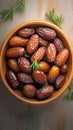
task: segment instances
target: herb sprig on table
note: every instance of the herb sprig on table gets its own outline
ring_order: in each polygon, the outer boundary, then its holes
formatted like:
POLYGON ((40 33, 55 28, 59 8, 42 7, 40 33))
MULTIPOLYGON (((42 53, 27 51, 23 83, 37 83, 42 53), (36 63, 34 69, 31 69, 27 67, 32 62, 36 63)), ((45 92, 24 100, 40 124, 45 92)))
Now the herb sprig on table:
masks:
POLYGON ((61 14, 59 17, 56 13, 54 7, 50 12, 45 14, 46 18, 50 19, 53 23, 60 27, 60 26, 64 20, 64 18, 61 14))
POLYGON ((18 0, 8 9, 2 9, 0 12, 0 22, 8 21, 9 20, 13 20, 13 14, 16 12, 20 12, 24 11, 25 7, 25 0, 18 0))
POLYGON ((67 96, 66 94, 65 98, 69 100, 73 100, 73 78, 70 84, 69 84, 67 96))
POLYGON ((37 61, 36 59, 30 66, 32 69, 33 70, 38 70, 40 67, 38 62, 37 61))

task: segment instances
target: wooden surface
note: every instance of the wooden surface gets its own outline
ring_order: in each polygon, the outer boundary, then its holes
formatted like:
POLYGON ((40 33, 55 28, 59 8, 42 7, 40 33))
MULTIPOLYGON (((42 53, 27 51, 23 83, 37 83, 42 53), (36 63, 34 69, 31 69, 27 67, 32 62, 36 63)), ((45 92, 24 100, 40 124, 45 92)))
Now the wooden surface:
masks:
MULTIPOLYGON (((20 101, 8 92, 2 82, 1 80, 0 82, 0 130, 73 130, 73 101, 68 101, 64 98, 67 92, 67 91, 60 97, 54 101, 48 104, 41 106, 31 106, 27 105, 20 101)), ((64 23, 62 24, 62 28, 72 43, 73 43, 73 0, 25 0, 26 6, 25 11, 22 15, 22 13, 14 15, 14 17, 13 21, 10 21, 3 23, 0 24, 0 44, 1 46, 2 42, 7 34, 11 31, 11 29, 22 22, 30 20, 46 20, 45 17, 45 13, 53 8, 55 8, 57 13, 59 14, 63 14, 64 18, 64 23)), ((10 3, 15 0, 2 0, 0 3, 0 9, 9 7, 10 3)))

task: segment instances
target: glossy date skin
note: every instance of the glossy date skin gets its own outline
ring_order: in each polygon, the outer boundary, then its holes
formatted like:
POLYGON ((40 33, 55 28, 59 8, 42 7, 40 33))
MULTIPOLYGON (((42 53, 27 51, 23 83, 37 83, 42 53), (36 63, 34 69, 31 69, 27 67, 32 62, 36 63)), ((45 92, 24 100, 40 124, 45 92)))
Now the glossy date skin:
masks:
POLYGON ((25 52, 25 49, 22 47, 12 47, 14 48, 9 48, 6 53, 6 57, 9 58, 15 58, 19 57, 24 56, 25 52))
POLYGON ((18 85, 19 87, 19 82, 15 74, 11 71, 7 71, 6 76, 7 80, 13 89, 17 89, 18 85))
POLYGON ((35 35, 32 35, 28 42, 26 49, 28 54, 32 54, 37 50, 39 43, 39 36, 37 34, 33 34, 35 35))
POLYGON ((37 33, 43 38, 46 40, 53 41, 51 40, 55 39, 56 36, 56 32, 52 29, 44 27, 38 27, 37 29, 37 33))
POLYGON ((18 64, 19 66, 23 73, 24 72, 30 74, 32 70, 31 71, 30 63, 25 57, 21 57, 19 58, 18 59, 18 64))
POLYGON ((34 70, 36 71, 33 71, 32 75, 36 83, 40 84, 44 84, 47 80, 47 77, 43 71, 39 70, 34 70))
POLYGON ((22 28, 24 29, 20 29, 18 32, 18 35, 21 37, 28 38, 35 33, 35 32, 34 28, 22 28))
POLYGON ((41 100, 45 99, 49 97, 54 93, 54 89, 53 86, 48 85, 46 86, 45 86, 38 90, 37 91, 36 95, 37 99, 41 100))

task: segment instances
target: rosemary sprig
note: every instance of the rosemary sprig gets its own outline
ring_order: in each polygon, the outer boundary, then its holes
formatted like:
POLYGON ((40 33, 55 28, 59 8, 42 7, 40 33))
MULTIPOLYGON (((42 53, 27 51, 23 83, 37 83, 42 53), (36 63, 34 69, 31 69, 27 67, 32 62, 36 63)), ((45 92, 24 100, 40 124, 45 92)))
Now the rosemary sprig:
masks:
POLYGON ((73 100, 73 78, 68 88, 68 92, 66 96, 64 97, 69 100, 73 100))
POLYGON ((0 21, 6 21, 10 19, 11 20, 13 20, 13 9, 11 8, 9 9, 3 9, 0 13, 0 21))
POLYGON ((64 20, 64 17, 62 15, 58 16, 55 12, 55 11, 54 7, 50 12, 45 14, 46 18, 50 19, 53 23, 60 27, 60 26, 64 20))
POLYGON ((40 68, 39 63, 35 60, 30 66, 32 69, 33 70, 38 70, 40 68))
POLYGON ((8 9, 2 9, 0 12, 0 22, 8 21, 9 20, 13 20, 13 14, 16 12, 20 12, 24 11, 25 5, 25 0, 18 0, 8 9))
POLYGON ((14 12, 19 12, 24 11, 25 3, 25 1, 23 0, 17 0, 14 5, 14 9, 13 7, 14 12))

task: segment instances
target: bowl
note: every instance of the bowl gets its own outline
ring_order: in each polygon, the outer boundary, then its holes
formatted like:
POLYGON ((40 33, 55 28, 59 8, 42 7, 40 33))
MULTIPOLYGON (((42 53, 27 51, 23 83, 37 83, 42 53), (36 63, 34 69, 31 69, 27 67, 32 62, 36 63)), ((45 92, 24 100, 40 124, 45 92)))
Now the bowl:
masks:
POLYGON ((1 48, 0 61, 1 65, 0 66, 0 70, 1 78, 5 86, 9 91, 12 94, 20 100, 24 102, 25 103, 27 103, 33 105, 39 105, 48 103, 54 100, 64 93, 64 92, 68 87, 69 83, 71 82, 73 70, 73 65, 72 58, 73 60, 72 48, 71 44, 69 40, 62 30, 63 29, 61 29, 55 25, 51 23, 44 21, 29 21, 22 23, 14 28, 7 36, 3 42, 1 48), (58 37, 61 38, 62 42, 63 41, 65 47, 69 49, 70 54, 68 62, 68 72, 67 72, 65 81, 63 85, 59 90, 54 92, 54 94, 50 97, 44 100, 42 100, 30 99, 23 96, 19 90, 13 90, 9 85, 7 81, 5 75, 6 77, 6 61, 5 54, 8 47, 8 40, 19 30, 24 27, 30 27, 28 26, 32 27, 36 27, 41 26, 49 27, 55 30, 57 34, 58 37))

